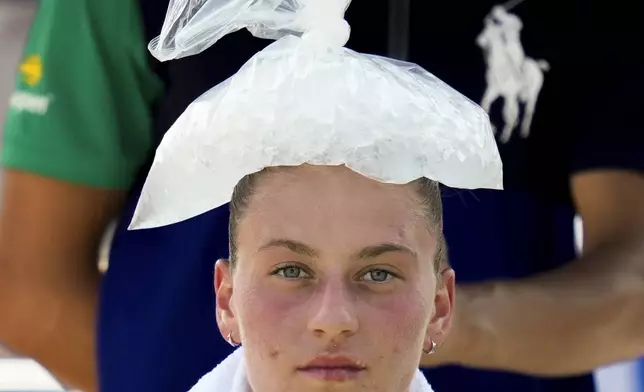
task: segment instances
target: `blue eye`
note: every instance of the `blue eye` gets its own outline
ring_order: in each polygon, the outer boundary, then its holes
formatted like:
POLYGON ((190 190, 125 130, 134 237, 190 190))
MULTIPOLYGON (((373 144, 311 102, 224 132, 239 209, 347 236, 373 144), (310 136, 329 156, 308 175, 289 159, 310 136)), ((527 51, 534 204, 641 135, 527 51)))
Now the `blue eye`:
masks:
POLYGON ((276 269, 273 273, 273 275, 277 275, 287 279, 291 279, 308 278, 311 276, 301 268, 296 266, 286 266, 276 269))
POLYGON ((387 283, 397 277, 390 272, 382 269, 372 269, 364 274, 360 280, 373 282, 378 283, 387 283))

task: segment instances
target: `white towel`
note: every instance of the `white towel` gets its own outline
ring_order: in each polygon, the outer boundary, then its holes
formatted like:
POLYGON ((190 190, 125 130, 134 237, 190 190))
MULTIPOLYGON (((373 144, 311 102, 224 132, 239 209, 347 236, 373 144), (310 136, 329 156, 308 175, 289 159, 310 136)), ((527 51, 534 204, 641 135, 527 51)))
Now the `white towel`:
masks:
MULTIPOLYGON (((252 392, 246 378, 244 359, 243 348, 238 348, 220 364, 209 373, 200 379, 200 381, 188 392, 252 392)), ((434 392, 422 373, 418 369, 410 387, 409 392, 434 392)))

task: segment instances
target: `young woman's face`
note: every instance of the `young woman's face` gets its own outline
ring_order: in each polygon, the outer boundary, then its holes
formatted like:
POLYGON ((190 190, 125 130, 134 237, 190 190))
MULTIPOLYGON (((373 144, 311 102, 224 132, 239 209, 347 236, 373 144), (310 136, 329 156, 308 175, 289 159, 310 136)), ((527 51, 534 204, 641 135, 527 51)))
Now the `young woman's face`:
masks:
POLYGON ((302 166, 265 175, 261 178, 238 227, 238 257, 234 272, 230 271, 227 263, 218 263, 216 274, 218 316, 224 337, 231 331, 233 337, 244 345, 249 381, 254 392, 362 391, 406 392, 418 366, 423 347, 428 348, 448 324, 452 306, 453 276, 439 283, 433 266, 437 245, 437 235, 430 230, 418 196, 411 186, 386 185, 365 178, 343 167, 302 166))

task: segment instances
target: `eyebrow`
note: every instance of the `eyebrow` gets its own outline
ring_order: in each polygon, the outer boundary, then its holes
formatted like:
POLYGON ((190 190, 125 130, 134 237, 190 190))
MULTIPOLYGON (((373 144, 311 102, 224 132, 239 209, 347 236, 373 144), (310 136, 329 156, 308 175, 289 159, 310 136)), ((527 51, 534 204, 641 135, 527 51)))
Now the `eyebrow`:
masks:
POLYGON ((367 247, 361 250, 358 254, 358 259, 366 259, 375 258, 387 253, 394 253, 399 252, 406 253, 416 258, 417 254, 409 248, 405 246, 397 244, 391 243, 384 243, 379 245, 371 246, 367 247))
MULTIPOLYGON (((384 243, 363 248, 357 255, 357 259, 368 259, 375 258, 387 253, 400 252, 406 253, 417 258, 417 254, 409 248, 400 244, 388 243, 384 243)), ((297 241, 285 239, 275 239, 270 241, 258 249, 261 251, 269 248, 278 247, 285 248, 295 253, 311 257, 319 257, 319 252, 307 244, 297 241)))
POLYGON ((318 257, 319 253, 311 247, 301 242, 285 239, 275 239, 270 241, 258 249, 261 251, 269 248, 278 247, 286 248, 292 252, 311 257, 318 257))

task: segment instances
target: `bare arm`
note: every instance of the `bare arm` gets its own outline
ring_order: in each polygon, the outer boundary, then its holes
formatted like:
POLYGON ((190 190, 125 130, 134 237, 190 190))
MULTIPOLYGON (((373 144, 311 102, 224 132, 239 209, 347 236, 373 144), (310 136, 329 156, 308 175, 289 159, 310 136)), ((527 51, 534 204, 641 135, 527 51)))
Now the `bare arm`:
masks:
POLYGON ((454 324, 455 329, 437 356, 424 358, 422 364, 428 366, 446 362, 481 368, 508 370, 538 375, 565 375, 590 372, 600 366, 644 355, 644 305, 644 177, 636 172, 598 171, 575 175, 573 182, 573 191, 576 204, 584 222, 584 256, 557 270, 521 280, 459 286, 457 298, 457 319, 454 324))
POLYGON ((150 67, 139 5, 131 1, 103 2, 42 1, 38 3, 38 10, 24 50, 24 58, 35 62, 39 77, 30 83, 23 70, 18 73, 15 93, 50 98, 43 112, 11 103, 4 128, 4 143, 0 158, 6 170, 0 208, 0 339, 17 352, 34 357, 65 383, 89 392, 96 391, 95 329, 100 277, 98 266, 99 245, 107 224, 120 211, 125 195, 148 157, 152 146, 152 107, 162 92, 162 82, 150 67))
POLYGON ((97 390, 95 350, 95 319, 100 280, 97 264, 98 247, 106 225, 120 208, 124 192, 99 190, 54 180, 23 172, 8 170, 4 177, 4 189, 0 211, 0 339, 16 352, 35 358, 65 383, 89 392, 97 390))

